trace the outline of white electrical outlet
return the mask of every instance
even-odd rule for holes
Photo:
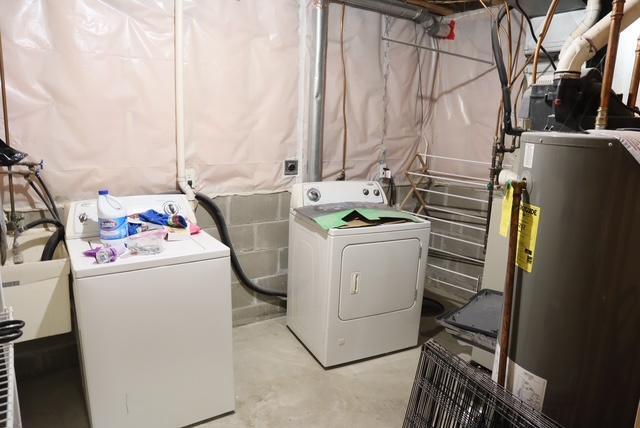
[[[379,162],[379,172],[378,174],[380,178],[385,178],[385,175],[386,163],[382,162]]]
[[[187,183],[191,188],[195,189],[196,187],[196,174],[195,169],[191,168],[187,168],[185,171],[185,178]]]

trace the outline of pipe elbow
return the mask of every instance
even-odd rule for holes
[[[573,41],[581,36],[588,30],[596,23],[601,12],[601,4],[599,0],[595,1],[590,1],[587,5],[585,17],[583,19],[565,42],[562,47],[560,53],[564,53],[569,47]]]
[[[193,189],[186,183],[186,179],[178,179],[178,186],[181,192],[186,195],[187,199],[191,202],[195,201],[195,193]]]
[[[596,54],[596,51],[590,42],[583,36],[572,41],[570,45],[563,52],[560,56],[556,71],[553,75],[557,78],[560,77],[575,78],[579,77],[582,65]]]

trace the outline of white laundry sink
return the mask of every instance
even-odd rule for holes
[[[13,308],[13,315],[15,319],[24,320],[26,324],[23,330],[23,335],[17,342],[25,341],[70,332],[71,328],[69,284],[69,263],[64,246],[60,245],[56,251],[54,259],[49,261],[40,261],[41,254],[45,244],[53,231],[37,228],[22,233],[18,239],[18,248],[24,259],[23,264],[14,264],[12,251],[13,237],[9,237],[9,250],[6,264],[0,268],[4,290],[5,303]]]

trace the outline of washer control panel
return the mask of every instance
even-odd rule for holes
[[[143,212],[147,210],[152,209],[164,214],[173,215],[177,214],[182,215],[187,218],[189,222],[195,222],[195,215],[191,206],[185,195],[181,194],[166,194],[162,195],[148,195],[116,197],[122,202],[126,209],[128,215]],[[95,237],[99,236],[97,209],[97,198],[92,200],[78,201],[69,203],[66,208],[67,218],[65,230],[67,239]]]
[[[380,184],[375,181],[328,181],[324,182],[297,183],[292,186],[291,208],[296,208],[311,205],[326,204],[344,202],[362,202],[386,204],[386,198],[383,190]]]

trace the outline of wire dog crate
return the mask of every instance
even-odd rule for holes
[[[423,346],[403,426],[405,428],[560,428],[558,424],[543,415],[514,396],[494,382],[482,371],[471,366],[457,357],[449,354],[441,345],[430,339]]]
[[[0,344],[0,428],[19,428],[22,426],[17,395],[17,390],[14,371],[14,357],[13,342]],[[12,319],[12,314],[10,309],[6,309],[0,312],[0,321],[7,321]]]

